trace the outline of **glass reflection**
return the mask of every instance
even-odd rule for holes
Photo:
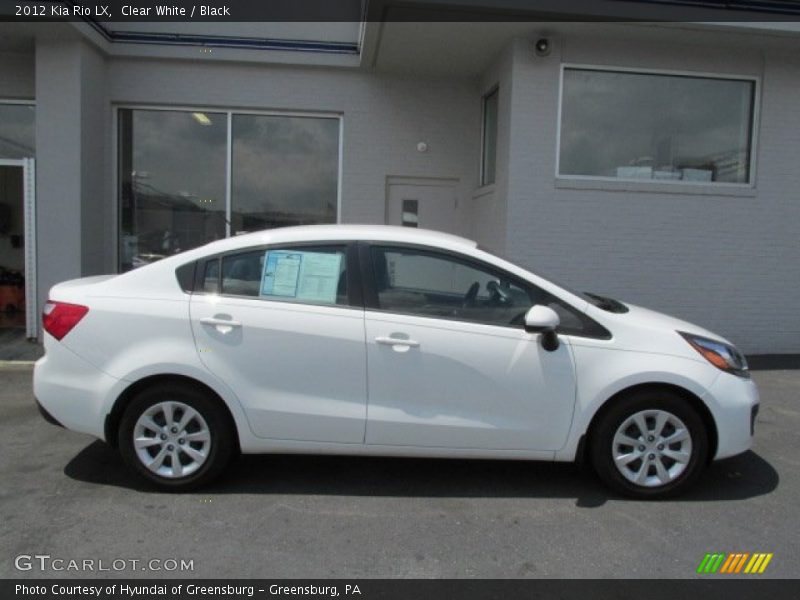
[[[18,159],[35,157],[35,109],[33,105],[10,104],[0,104],[0,158]]]
[[[120,160],[119,171],[121,207],[120,268],[124,271],[203,244],[224,237],[226,232],[225,214],[227,115],[219,113],[121,109],[119,114]]]
[[[565,69],[562,108],[560,174],[635,179],[672,180],[700,183],[709,182],[747,183],[750,179],[750,156],[754,86],[752,81],[575,69]]]
[[[231,233],[294,225],[335,222],[337,214],[339,120],[334,118],[320,118],[253,115],[233,115],[232,147],[232,204]]]

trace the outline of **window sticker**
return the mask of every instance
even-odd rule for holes
[[[264,274],[262,278],[262,284],[261,295],[268,296],[296,297],[299,274],[302,261],[302,253],[281,251],[268,251],[265,256]]]
[[[265,256],[261,290],[261,297],[293,298],[301,301],[330,304],[335,304],[341,268],[342,254],[299,251],[274,250],[266,252]]]

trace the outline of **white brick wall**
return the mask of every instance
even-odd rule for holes
[[[512,77],[512,104],[507,221],[509,256],[581,289],[603,293],[690,320],[732,339],[749,353],[800,352],[800,313],[796,307],[800,292],[800,196],[800,61],[789,54],[763,52],[758,49],[667,45],[569,38],[556,41],[552,55],[544,59],[535,57],[524,39],[515,41]],[[599,189],[600,185],[562,187],[555,179],[556,138],[560,62],[752,74],[762,77],[761,119],[758,128],[756,189],[742,196],[652,192],[633,186],[631,191]]]

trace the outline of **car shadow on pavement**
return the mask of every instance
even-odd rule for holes
[[[303,494],[353,496],[421,497],[576,498],[576,506],[589,508],[601,506],[609,499],[621,499],[603,486],[589,468],[566,463],[514,461],[321,456],[306,455],[246,455],[234,460],[224,477],[201,490],[203,495],[224,494]],[[741,500],[769,493],[779,485],[779,475],[769,463],[751,450],[743,455],[712,463],[695,486],[677,501],[693,501]],[[150,485],[128,470],[115,450],[101,441],[96,441],[85,448],[66,465],[64,472],[69,478],[87,483],[125,488],[145,492],[155,492]]]

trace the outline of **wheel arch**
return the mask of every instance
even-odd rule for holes
[[[105,420],[104,427],[105,441],[114,447],[118,447],[118,433],[121,420],[127,406],[137,393],[154,385],[169,383],[175,383],[201,391],[208,394],[212,398],[224,409],[233,435],[236,452],[241,452],[240,439],[240,433],[233,415],[228,405],[216,391],[206,384],[189,376],[169,373],[146,376],[131,383],[119,394]]]
[[[673,384],[661,382],[649,382],[629,386],[616,392],[602,403],[595,412],[580,440],[576,457],[577,462],[583,463],[588,461],[587,454],[591,445],[590,441],[597,424],[614,404],[616,400],[630,394],[644,390],[665,390],[676,394],[684,398],[701,417],[707,432],[709,445],[708,461],[711,462],[717,451],[718,441],[718,433],[716,423],[710,410],[701,398],[686,388]]]

